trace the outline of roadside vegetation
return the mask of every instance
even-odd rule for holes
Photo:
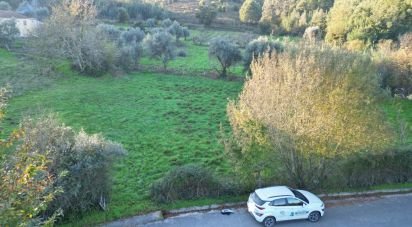
[[[319,193],[400,187],[410,187],[412,179],[412,45],[411,4],[406,1],[385,1],[353,0],[349,1],[269,0],[172,1],[70,0],[64,3],[53,1],[7,1],[0,1],[0,10],[10,10],[43,21],[31,36],[22,38],[15,18],[0,23],[0,179],[0,225],[58,225],[77,226],[92,225],[156,210],[244,200],[244,195],[258,187],[283,184],[308,189]],[[343,21],[343,15],[351,15]]]

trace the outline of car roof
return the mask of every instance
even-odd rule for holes
[[[269,187],[257,189],[256,188],[255,192],[262,200],[266,200],[267,201],[275,199],[277,197],[281,197],[294,196],[293,192],[287,187],[285,186],[271,186],[273,187]]]

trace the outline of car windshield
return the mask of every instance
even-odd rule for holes
[[[291,190],[295,196],[297,198],[302,199],[300,200],[307,202],[305,203],[309,203],[308,199],[301,193],[298,191],[294,189],[291,189]]]
[[[264,204],[266,201],[263,201],[256,193],[255,191],[252,195],[252,198],[255,203],[260,206]]]

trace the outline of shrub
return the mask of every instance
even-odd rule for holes
[[[173,43],[173,38],[168,32],[159,30],[161,31],[154,32],[153,34],[149,34],[145,37],[144,41],[144,45],[147,50],[148,51],[151,58],[157,58],[161,60],[165,70],[167,67],[167,63],[171,60],[175,58],[175,51],[176,47],[174,41]]]
[[[412,179],[412,147],[403,147],[401,148],[395,148],[387,150],[381,153],[373,154],[366,152],[355,154],[344,160],[341,172],[343,176],[341,176],[344,181],[342,186],[347,187],[369,187],[375,185],[382,184],[401,183],[410,182]]]
[[[241,53],[239,49],[227,39],[223,38],[216,38],[211,41],[211,42],[209,46],[209,57],[217,59],[221,66],[220,76],[222,77],[226,77],[227,75],[227,70],[242,59]]]
[[[400,49],[409,50],[411,50],[412,48],[412,32],[408,32],[410,33],[406,33],[399,37],[400,47]]]
[[[180,50],[177,52],[177,56],[182,57],[187,57],[187,52],[184,50]]]
[[[198,18],[200,22],[206,26],[208,26],[216,19],[217,15],[217,11],[214,7],[210,6],[201,6],[197,12],[196,13],[196,18]]]
[[[7,20],[0,23],[0,45],[5,48],[8,49],[9,49],[19,34],[19,30],[17,29],[15,20]]]
[[[0,1],[0,10],[4,10],[8,11],[12,9],[12,8],[9,3],[4,1]]]
[[[45,117],[25,119],[22,124],[24,135],[22,143],[30,147],[29,153],[46,156],[49,161],[47,171],[53,176],[57,177],[62,171],[67,173],[64,178],[60,178],[53,184],[53,188],[62,187],[63,193],[54,198],[47,211],[53,211],[60,207],[65,213],[82,213],[86,211],[101,206],[104,210],[106,204],[101,203],[101,201],[106,201],[110,198],[111,186],[110,170],[116,157],[125,154],[125,151],[121,145],[104,139],[100,134],[88,135],[84,131],[76,132],[71,128],[59,123],[54,115],[49,115]]]
[[[129,21],[129,15],[127,11],[124,7],[120,7],[119,9],[118,7],[118,14],[117,19],[119,23],[124,23]]]
[[[193,165],[188,165],[184,166],[175,168],[170,171],[161,179],[152,184],[151,190],[150,194],[152,199],[158,202],[172,202],[178,200],[196,199],[198,198],[215,196],[219,195],[220,191],[220,187],[219,182],[213,174],[208,170],[202,167],[197,166]]]

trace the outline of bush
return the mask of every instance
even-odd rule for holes
[[[341,176],[344,181],[342,187],[369,187],[375,185],[382,184],[403,183],[412,181],[412,147],[404,147],[402,148],[398,148],[387,150],[385,152],[374,154],[367,152],[362,152],[351,156],[344,161],[341,172],[343,176]]]
[[[177,52],[177,56],[182,57],[187,57],[187,52],[184,50],[180,50]]]
[[[16,26],[16,24],[15,20],[7,20],[0,23],[0,46],[5,47],[3,48],[9,49],[11,45],[12,45],[19,34],[20,33]]]
[[[240,50],[238,49],[236,45],[232,44],[232,42],[225,38],[216,38],[211,41],[211,42],[209,46],[209,57],[214,58],[216,58],[220,64],[222,69],[221,68],[220,76],[222,77],[226,77],[227,75],[227,70],[232,66],[241,60],[242,58]]]
[[[54,188],[61,187],[64,192],[55,198],[48,207],[48,211],[53,211],[60,208],[66,213],[82,213],[86,211],[100,206],[105,209],[105,204],[101,201],[109,201],[111,190],[111,181],[110,172],[115,158],[125,154],[125,151],[121,145],[104,139],[100,134],[88,135],[84,131],[76,132],[71,128],[59,123],[54,115],[49,115],[45,117],[25,119],[22,124],[22,128],[24,132],[22,143],[30,148],[29,153],[33,154],[44,155],[49,161],[47,170],[52,176],[56,177],[62,172],[67,172],[66,176],[62,178],[57,178],[53,185]],[[46,214],[51,215],[47,211]]]
[[[9,3],[4,1],[0,1],[0,10],[4,10],[8,11],[12,9],[12,8]]]
[[[210,171],[202,167],[191,165],[184,166],[175,168],[170,171],[161,179],[152,184],[150,195],[154,201],[163,203],[166,202],[171,202],[179,200],[195,199],[205,197],[217,196],[220,194],[221,188],[219,181],[216,178]]]

